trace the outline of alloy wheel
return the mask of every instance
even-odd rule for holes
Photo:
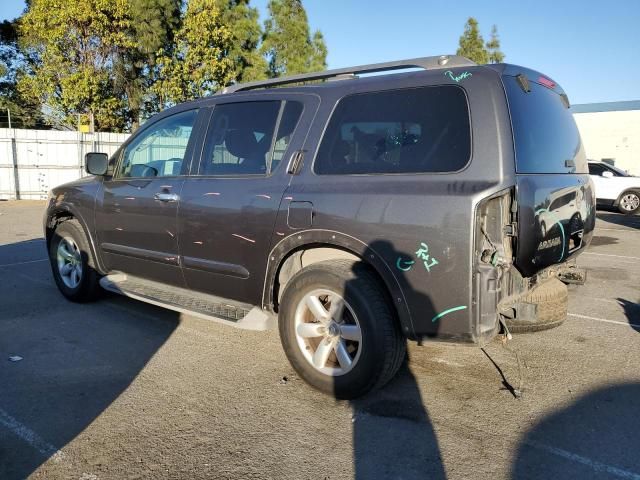
[[[362,333],[360,325],[354,311],[341,295],[328,289],[316,289],[306,294],[299,303],[295,312],[295,331],[297,343],[306,360],[317,370],[329,376],[338,376],[346,374],[354,368],[359,359],[362,347]]]
[[[76,242],[70,237],[65,237],[59,242],[57,250],[57,261],[58,271],[63,282],[68,288],[74,289],[78,287],[82,278],[83,270],[81,252]]]

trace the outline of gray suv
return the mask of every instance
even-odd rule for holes
[[[500,332],[537,330],[557,325],[566,317],[567,287],[561,280],[576,278],[575,257],[589,245],[595,224],[594,194],[580,137],[572,117],[567,96],[556,82],[538,72],[508,64],[479,66],[460,56],[439,56],[349,68],[230,86],[218,94],[171,108],[150,119],[109,160],[105,154],[87,154],[85,167],[92,176],[52,189],[44,222],[54,279],[63,295],[74,302],[95,299],[102,288],[143,301],[240,328],[259,330],[278,328],[285,352],[297,373],[311,385],[339,398],[354,398],[386,383],[395,375],[405,356],[406,340],[484,345]]]

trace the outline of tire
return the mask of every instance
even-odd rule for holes
[[[53,234],[49,246],[49,257],[54,279],[61,293],[68,299],[75,302],[88,302],[97,299],[101,291],[99,284],[100,275],[95,269],[95,262],[87,239],[83,229],[78,221],[73,218],[58,225]],[[72,274],[74,269],[77,274]]]
[[[524,333],[535,332],[554,328],[562,324],[565,320],[567,316],[568,306],[568,290],[566,285],[556,278],[544,282],[519,299],[519,302],[537,304],[536,320],[528,320],[507,319],[506,323],[511,333]]]
[[[343,260],[331,260],[310,265],[295,274],[287,284],[281,300],[279,314],[279,331],[282,344],[289,361],[300,377],[316,389],[340,399],[353,399],[383,386],[395,376],[406,355],[406,342],[401,332],[389,295],[375,273],[366,264]],[[332,307],[338,309],[343,304],[342,313],[332,314]],[[350,358],[342,362],[344,358],[345,351]],[[328,357],[320,354],[329,351]]]
[[[640,211],[640,191],[628,190],[630,191],[626,191],[620,196],[618,204],[618,208],[621,213],[628,215],[632,215]]]

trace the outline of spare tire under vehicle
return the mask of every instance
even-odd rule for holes
[[[523,296],[519,298],[518,303],[532,304],[536,305],[536,314],[534,318],[508,318],[504,321],[511,333],[518,333],[533,332],[550,329],[558,326],[562,324],[566,318],[568,309],[568,290],[566,285],[557,278],[552,278],[541,283]]]

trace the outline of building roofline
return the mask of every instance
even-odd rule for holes
[[[571,106],[570,113],[591,113],[600,112],[625,111],[640,110],[640,100],[635,100],[631,101],[606,102],[600,103],[576,104]]]

